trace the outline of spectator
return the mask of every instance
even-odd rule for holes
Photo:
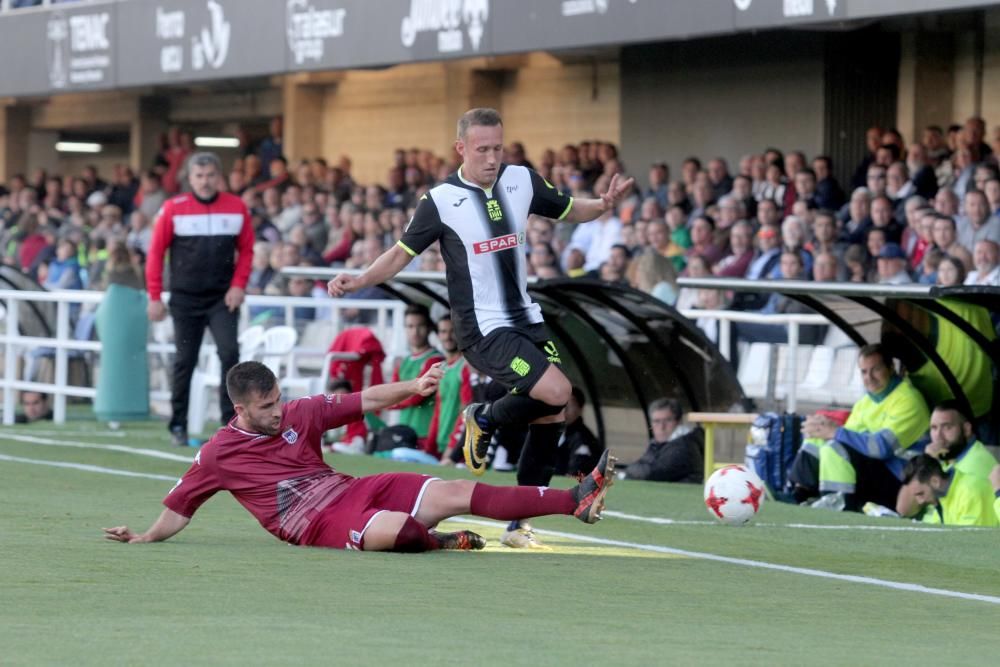
[[[907,194],[915,194],[929,200],[934,197],[938,189],[938,182],[933,163],[924,144],[914,142],[910,145],[906,157],[906,165],[910,175],[909,188],[912,192]]]
[[[821,252],[815,255],[812,274],[812,278],[814,282],[834,282],[841,281],[844,273],[836,256],[828,252]]]
[[[745,219],[746,215],[746,208],[742,201],[735,196],[727,194],[722,197],[718,200],[718,216],[715,233],[715,244],[724,250],[728,250],[729,233],[732,227],[739,221]]]
[[[969,285],[992,286],[1000,286],[1000,246],[997,242],[989,240],[982,240],[977,243],[974,249],[973,257],[975,269],[969,272],[963,284]]]
[[[881,144],[882,129],[876,126],[872,126],[866,130],[865,137],[866,154],[856,169],[852,177],[851,184],[852,189],[865,185],[866,177],[869,167],[874,161],[876,151]]]
[[[161,157],[167,166],[162,178],[162,188],[168,195],[177,194],[181,190],[180,172],[192,150],[193,145],[189,133],[183,132],[175,126],[168,129],[167,140],[167,146]]]
[[[882,247],[877,256],[877,270],[880,284],[891,285],[902,285],[914,282],[907,269],[907,258],[901,247],[896,243],[889,242]]]
[[[662,398],[654,401],[649,405],[648,413],[652,431],[652,438],[645,452],[636,462],[628,465],[624,473],[626,479],[656,481],[701,483],[703,478],[703,457],[701,452],[703,445],[703,433],[700,428],[691,429],[680,426],[683,414],[679,400]]]
[[[708,181],[710,185],[712,194],[712,200],[717,200],[732,191],[733,179],[728,170],[728,166],[724,158],[718,157],[708,161],[707,169]]]
[[[720,260],[714,267],[714,275],[722,277],[742,278],[746,274],[754,255],[752,242],[753,236],[753,229],[751,224],[745,221],[739,221],[731,228],[729,240],[730,254]]]
[[[753,323],[734,323],[735,338],[751,342],[785,343],[788,339],[788,325]],[[807,314],[813,311],[796,300],[774,291],[769,296],[763,307],[756,311],[762,314]],[[806,272],[801,253],[786,249],[781,255],[779,265],[780,273],[777,279],[788,280],[807,280],[811,274]],[[799,325],[801,343],[808,344],[815,344],[820,341],[825,333],[825,327],[820,325]],[[734,347],[729,358],[733,359],[738,358]]]
[[[674,305],[677,299],[678,290],[676,282],[676,272],[671,261],[652,249],[647,249],[635,258],[628,267],[629,283],[632,287],[648,294],[669,305]]]
[[[939,214],[934,221],[932,235],[935,247],[945,254],[960,260],[967,270],[973,267],[972,255],[957,239],[957,227],[953,218]]]
[[[666,163],[660,162],[651,165],[648,175],[648,187],[643,194],[644,199],[651,198],[664,210],[669,206],[668,195],[669,169]]]
[[[854,190],[847,206],[846,215],[842,216],[844,223],[842,233],[842,239],[849,244],[857,244],[863,242],[866,232],[871,226],[870,214],[871,194],[867,188],[862,187]]]
[[[938,192],[934,199],[933,205],[934,209],[937,213],[951,217],[955,217],[958,213],[959,199],[955,192],[949,189],[941,188]]]
[[[758,190],[758,197],[761,202],[768,200],[776,203],[784,201],[785,193],[787,187],[784,177],[781,165],[776,163],[769,163],[765,170],[765,180]]]
[[[924,399],[907,378],[897,375],[886,350],[879,344],[861,347],[858,362],[866,393],[853,407],[844,426],[819,413],[807,417],[803,426],[804,442],[792,466],[790,477],[794,484],[796,501],[801,502],[817,494],[832,495],[819,505],[859,512],[866,502],[874,502],[885,507],[895,507],[908,451],[926,431],[929,415]]]
[[[126,247],[141,252],[144,256],[148,255],[152,238],[153,229],[149,222],[148,216],[140,209],[132,212],[129,218],[129,230],[126,237]]]
[[[953,287],[963,285],[966,278],[966,271],[962,262],[948,254],[941,258],[937,268],[936,276],[938,285],[944,287]]]
[[[1000,219],[990,213],[989,203],[985,194],[979,190],[971,190],[964,195],[964,216],[957,221],[957,227],[958,241],[966,250],[971,252],[979,241],[986,239],[1000,243]]]
[[[796,173],[794,177],[795,190],[796,194],[796,201],[804,202],[811,208],[816,208],[818,205],[816,199],[817,177],[815,172],[809,168],[803,168]]]
[[[83,289],[83,284],[80,265],[77,256],[77,249],[76,244],[65,238],[58,243],[56,260],[49,264],[44,287],[54,290],[76,290]]]
[[[818,208],[836,211],[844,204],[846,198],[843,190],[833,174],[832,159],[824,154],[814,158],[812,162],[812,168],[816,181],[814,201]]]
[[[885,231],[887,241],[897,243],[899,243],[902,237],[902,226],[895,220],[894,213],[894,206],[892,200],[886,195],[883,195],[874,197],[871,203],[870,212],[871,228],[879,228]]]
[[[596,220],[579,224],[573,232],[570,242],[568,247],[580,249],[585,255],[584,271],[592,271],[598,269],[609,257],[613,245],[621,243],[621,232],[622,222],[615,214],[614,209],[609,209]]]
[[[811,274],[813,255],[805,248],[808,240],[808,232],[805,222],[798,216],[790,215],[785,218],[781,225],[781,235],[784,252],[793,252],[799,255],[805,275]],[[780,265],[772,271],[771,277],[780,277]]]
[[[840,236],[835,215],[830,210],[820,210],[814,217],[812,228],[813,232],[812,242],[806,245],[806,249],[810,251],[814,256],[821,253],[828,253],[834,255],[838,260],[842,258],[847,246],[842,242],[838,240]]]
[[[597,272],[591,272],[592,277],[598,278],[605,282],[616,284],[626,284],[626,275],[631,259],[631,254],[628,248],[622,244],[615,244],[611,249],[608,258],[601,266]]]
[[[693,255],[688,258],[687,266],[685,270],[686,277],[695,278],[712,277],[712,263],[705,257],[701,255]],[[693,308],[696,304],[697,300],[697,290],[693,288],[680,288],[675,306],[677,310],[685,310]]]
[[[968,148],[963,146],[956,149],[952,156],[952,181],[950,190],[958,198],[964,197],[965,193],[970,189],[974,188],[974,183],[973,178],[975,167],[975,163],[972,152]]]
[[[693,256],[698,255],[703,256],[712,266],[723,257],[723,252],[714,242],[715,223],[714,219],[707,215],[699,215],[694,217],[690,227],[691,240],[692,244],[685,253],[688,263]]]
[[[531,248],[529,259],[529,274],[534,275],[539,275],[539,270],[545,267],[552,267],[558,274],[562,274],[558,264],[558,259],[552,247],[549,243],[541,242],[536,242]]]
[[[982,191],[986,196],[988,203],[988,208],[991,217],[997,217],[1000,212],[1000,179],[996,178],[989,178],[984,184]]]
[[[22,391],[20,395],[20,400],[22,411],[20,414],[15,415],[14,422],[18,424],[25,424],[43,420],[48,421],[53,419],[53,413],[49,403],[49,398],[47,394],[35,391]]]
[[[271,171],[273,160],[283,157],[283,120],[281,116],[277,116],[271,119],[269,126],[269,134],[259,144],[256,152],[261,168],[261,175],[265,181],[271,179],[275,176]],[[254,180],[257,175],[253,175],[250,180]]]
[[[119,239],[115,239],[109,244],[108,253],[108,258],[101,277],[100,285],[91,285],[95,289],[105,290],[110,285],[114,284],[127,286],[141,292],[145,287],[142,271],[133,262],[126,243]]]

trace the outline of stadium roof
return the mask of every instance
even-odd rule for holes
[[[995,369],[1000,369],[1000,340],[986,336],[958,314],[942,304],[943,300],[959,301],[982,307],[992,314],[1000,313],[1000,288],[976,286],[945,287],[915,284],[898,286],[849,283],[819,283],[807,281],[754,281],[742,279],[702,278],[681,278],[678,282],[682,287],[763,293],[778,293],[802,303],[827,319],[841,330],[857,345],[880,342],[905,343],[936,366],[955,398],[969,407],[970,397],[957,381],[950,365],[942,358],[936,345],[937,327],[933,325],[935,317],[943,318],[956,327],[966,339],[966,343],[982,350],[992,362]],[[893,351],[903,357],[909,349],[893,347]],[[993,422],[1000,422],[997,410],[992,410]]]

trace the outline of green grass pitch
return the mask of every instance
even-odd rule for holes
[[[162,423],[126,424],[117,435],[82,419],[58,428],[49,423],[0,430],[0,665],[453,664],[540,665],[783,665],[996,664],[1000,635],[1000,530],[915,531],[913,523],[766,503],[755,525],[735,529],[710,522],[697,486],[618,482],[608,496],[609,517],[593,527],[563,516],[534,522],[554,551],[523,553],[497,546],[500,524],[451,522],[481,531],[491,542],[485,552],[397,555],[296,548],[277,542],[229,497],[220,494],[206,504],[184,532],[163,545],[124,545],[103,541],[100,527],[126,523],[141,531],[157,516],[172,481],[24,462],[62,462],[176,478],[188,467],[185,462],[127,451],[137,448],[190,457],[194,453],[169,448]],[[371,458],[332,456],[327,460],[342,471],[357,475],[405,468]],[[708,559],[705,554],[818,571],[817,575]],[[889,589],[882,581],[912,584],[945,592]],[[469,474],[460,470],[408,467],[450,478]],[[486,482],[512,485],[513,475],[487,473]],[[665,525],[619,516],[615,513],[679,521]],[[857,580],[829,578],[827,574],[860,576]],[[960,593],[977,594],[987,599],[962,599]]]

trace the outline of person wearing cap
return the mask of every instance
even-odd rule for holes
[[[912,278],[907,269],[907,258],[899,243],[889,242],[882,247],[877,256],[877,271],[880,285],[902,285],[912,283]]]

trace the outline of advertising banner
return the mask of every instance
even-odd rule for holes
[[[60,5],[50,11],[30,11],[21,16],[4,17],[0,22],[0,62],[8,63],[0,80],[0,95],[14,95],[67,92],[91,89],[106,89],[116,87],[115,60],[117,52],[114,3],[89,3],[84,5]]]
[[[132,0],[118,4],[118,41],[120,52],[118,67],[118,84],[124,86],[271,74],[284,71],[286,62],[284,44],[280,34],[286,20],[283,3],[277,0],[267,2],[242,0]]]

